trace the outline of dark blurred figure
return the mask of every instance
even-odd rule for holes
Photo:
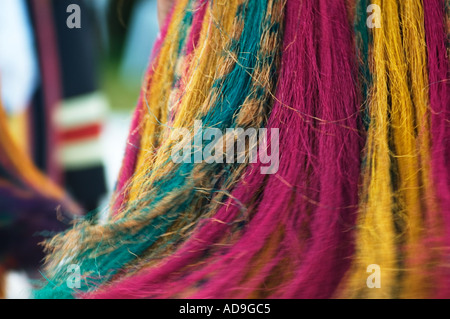
[[[0,55],[3,81],[14,85],[3,85],[9,96],[6,115],[0,107],[0,298],[4,287],[4,273],[13,270],[26,270],[29,276],[34,277],[44,257],[43,248],[37,244],[68,227],[74,214],[81,215],[82,211],[95,211],[106,190],[100,135],[103,119],[107,112],[108,105],[99,88],[99,44],[96,22],[84,0],[15,0],[3,5],[3,17],[12,16],[8,23],[2,23],[2,45],[10,45],[8,54]],[[70,28],[68,24],[68,7],[73,4],[79,5],[80,12],[80,28]],[[19,18],[18,26],[27,25],[21,29],[21,42],[10,35],[18,29],[13,24]],[[25,118],[18,126],[11,125],[13,117],[21,118]],[[55,182],[70,193],[70,198]],[[27,85],[27,92],[17,89]],[[32,67],[37,64],[36,73]],[[12,68],[7,64],[16,64]],[[19,52],[14,56],[14,49]]]
[[[26,271],[30,277],[35,276],[44,256],[43,247],[39,246],[39,243],[55,234],[68,228],[73,217],[81,215],[81,209],[56,185],[40,172],[36,168],[25,152],[15,143],[7,123],[6,115],[0,101],[0,298],[4,298],[5,290],[5,273],[11,270],[17,270]]]
[[[120,60],[122,56],[130,23],[132,16],[133,9],[138,1],[136,0],[109,0],[108,20],[109,42],[109,54],[111,59],[116,60]]]
[[[58,182],[88,211],[96,209],[106,192],[106,186],[100,141],[102,123],[107,112],[108,105],[104,96],[100,93],[99,80],[99,35],[95,20],[90,7],[82,0],[27,0],[36,40],[41,79],[39,87],[34,97],[31,112],[33,156],[37,165],[53,179]],[[72,4],[79,5],[80,21],[80,28],[70,28],[68,20],[72,13],[68,8]]]

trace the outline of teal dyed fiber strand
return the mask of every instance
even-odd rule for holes
[[[132,234],[121,226],[125,221],[120,221],[106,226],[116,234],[114,243],[108,242],[100,243],[95,249],[91,248],[80,252],[69,262],[79,264],[83,274],[91,276],[83,280],[80,290],[74,290],[66,286],[65,281],[68,276],[63,266],[55,278],[51,278],[53,283],[58,285],[56,288],[49,286],[35,292],[35,298],[69,298],[80,292],[87,292],[105,282],[118,273],[123,266],[135,260],[136,256],[141,254],[150,247],[167,231],[186,209],[195,199],[196,191],[193,187],[189,191],[190,196],[184,199],[181,205],[175,205],[168,209],[164,216],[159,216],[149,221],[148,216],[161,200],[165,198],[168,193],[182,189],[189,183],[188,178],[196,165],[184,163],[172,174],[154,185],[155,189],[154,195],[145,200],[150,204],[138,215],[131,218],[142,223],[150,223],[141,229],[136,234]],[[221,95],[227,97],[219,100],[212,108],[211,113],[207,114],[204,119],[213,126],[225,128],[231,123],[236,112],[248,96],[251,82],[251,72],[255,67],[257,54],[262,31],[261,20],[264,16],[266,1],[259,0],[257,5],[249,6],[250,10],[245,15],[245,26],[239,41],[234,49],[238,51],[238,60],[232,72],[225,77],[217,86]],[[101,251],[110,249],[112,244],[118,245],[115,249],[106,254],[95,255],[95,250]],[[253,54],[239,52],[239,48],[245,48],[246,52],[252,51]]]
[[[362,100],[364,104],[364,108],[362,114],[362,118],[365,129],[368,129],[370,122],[369,108],[367,104],[368,95],[372,80],[369,64],[369,50],[372,39],[372,36],[369,28],[367,25],[367,17],[369,13],[366,12],[370,2],[369,0],[359,0],[356,7],[355,22],[354,28],[356,36],[355,35],[356,55],[358,58],[358,65],[361,88]]]

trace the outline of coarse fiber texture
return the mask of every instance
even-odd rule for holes
[[[150,76],[150,91],[163,96],[156,98],[146,92],[143,101],[146,107],[143,134],[140,139],[140,147],[135,164],[136,168],[128,186],[126,201],[120,205],[121,209],[104,225],[89,225],[87,221],[77,226],[74,230],[52,240],[50,247],[66,243],[66,248],[73,251],[78,245],[87,249],[71,259],[70,263],[79,263],[87,275],[81,290],[89,291],[91,287],[121,276],[121,269],[126,265],[138,270],[142,262],[151,263],[157,255],[168,252],[185,240],[198,222],[206,216],[214,214],[244,168],[246,163],[226,163],[222,164],[192,163],[175,164],[170,159],[170,150],[175,141],[161,138],[171,134],[174,128],[192,127],[196,119],[201,120],[205,128],[262,127],[273,102],[272,92],[280,53],[281,29],[283,3],[272,1],[237,1],[209,3],[206,11],[200,10],[198,1],[179,1],[173,10],[166,37],[161,46]],[[51,280],[45,289],[36,293],[45,297],[46,291],[61,297],[69,297],[75,292],[66,286],[65,274],[56,272],[47,277]],[[178,87],[177,83],[185,87],[183,95],[173,107],[177,115],[171,126],[164,124],[159,108],[167,108],[172,87]],[[176,61],[190,51],[182,49],[197,37],[199,44],[191,52],[192,66],[180,72],[185,79],[174,78]],[[194,32],[200,32],[199,36],[191,36],[184,30],[192,21],[203,24],[201,28],[188,28]],[[52,257],[48,261],[61,270],[60,261],[69,261],[61,253],[61,260]],[[151,104],[154,98],[160,105],[155,113]],[[161,134],[156,133],[146,134],[147,128],[154,132],[162,130]],[[111,244],[121,235],[120,245]],[[201,20],[192,17],[199,14],[205,14]]]
[[[444,0],[331,0],[177,0],[154,48],[132,124],[116,192],[111,200],[109,219],[102,225],[86,219],[47,243],[48,255],[43,287],[34,292],[38,298],[449,298],[450,216],[448,162],[449,158],[448,77],[447,35]],[[267,142],[259,140],[258,147],[271,152],[278,150],[278,168],[271,174],[262,174],[263,160],[252,161],[250,150],[244,152],[245,161],[211,162],[196,159],[211,146],[196,143],[202,134],[197,127],[199,121],[207,128],[218,129],[234,147],[238,141],[226,129],[267,129]],[[185,162],[177,163],[172,160],[179,129],[185,129],[195,138]],[[67,266],[79,264],[82,274],[80,289],[67,287]],[[381,288],[370,288],[379,279],[370,277],[372,264],[380,268]],[[380,8],[379,16],[373,16],[368,8]],[[378,19],[379,27],[370,27],[370,19]]]

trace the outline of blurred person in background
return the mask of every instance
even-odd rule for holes
[[[136,93],[122,103],[131,113],[137,101],[139,88],[151,49],[158,33],[158,25],[169,11],[173,1],[149,0],[128,1],[114,0],[0,0],[0,89],[5,110],[2,123],[9,128],[0,147],[0,297],[4,271],[26,269],[32,272],[36,269],[43,254],[37,243],[43,239],[35,234],[47,232],[48,236],[67,227],[69,218],[64,218],[64,222],[56,220],[56,212],[69,211],[81,214],[81,208],[71,202],[70,207],[60,206],[65,193],[60,189],[48,201],[48,189],[59,189],[54,183],[60,184],[80,204],[85,212],[95,211],[106,192],[105,175],[100,135],[109,110],[109,103],[105,96],[111,97],[104,83],[110,69],[118,68],[115,80],[121,87],[111,86],[115,94],[126,96],[127,87],[136,87]],[[24,188],[12,188],[2,171],[8,170],[12,157],[23,158],[24,166],[18,165],[15,180],[19,180],[23,174],[31,172],[46,183],[29,185],[22,183]],[[69,28],[67,22],[70,15],[68,8],[72,3],[80,7],[80,28]],[[14,145],[14,152],[5,153],[5,145]],[[125,145],[117,145],[120,161]],[[7,195],[16,192],[24,196],[12,197],[6,201]],[[31,254],[28,262],[18,255]],[[144,34],[148,41],[136,41]],[[38,169],[46,174],[49,178],[42,177]],[[11,252],[17,250],[17,256],[13,258]],[[6,155],[10,162],[4,161]]]
[[[43,250],[39,243],[68,228],[73,218],[82,214],[82,210],[69,197],[65,192],[35,167],[31,160],[23,150],[15,141],[6,120],[6,115],[0,102],[0,298],[5,297],[6,274],[10,271],[25,271],[31,279],[37,275],[37,270],[44,256]]]
[[[28,6],[33,26],[41,74],[39,86],[33,100],[32,126],[34,130],[34,158],[39,167],[67,189],[87,212],[97,208],[102,197],[106,192],[103,160],[101,151],[100,136],[103,122],[108,110],[108,104],[105,97],[100,90],[99,77],[98,35],[95,31],[95,19],[85,1],[59,0],[27,0]],[[70,13],[68,7],[76,3],[79,7],[80,28],[71,28],[68,24]]]
[[[32,157],[35,164],[53,180],[68,189],[77,201],[88,211],[95,209],[106,192],[105,178],[100,145],[100,135],[103,122],[108,110],[108,103],[100,90],[99,79],[99,36],[96,30],[96,21],[85,1],[59,0],[2,0],[1,6],[0,39],[1,46],[0,59],[0,73],[3,79],[2,91],[8,118],[16,140],[25,151]],[[67,22],[69,16],[68,7],[75,2],[80,8],[80,28],[69,28]]]
[[[46,0],[0,0],[0,76],[1,98],[4,102],[4,111],[0,111],[0,297],[4,296],[5,274],[11,270],[25,270],[32,278],[44,256],[42,247],[37,244],[44,239],[67,228],[71,218],[61,218],[66,212],[79,214],[96,209],[106,190],[100,135],[104,118],[108,110],[106,99],[100,91],[98,71],[98,52],[94,21],[84,1]],[[69,14],[66,8],[75,2],[81,9],[81,28],[69,28],[67,22]],[[60,187],[66,189],[78,204],[74,204]]]

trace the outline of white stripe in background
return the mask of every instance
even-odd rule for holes
[[[55,116],[55,122],[59,128],[65,130],[100,122],[103,121],[108,111],[109,107],[107,100],[103,94],[99,92],[88,94],[77,97],[64,100],[57,108]]]
[[[25,272],[8,272],[6,279],[6,299],[30,299],[32,296],[32,285],[31,285],[28,277]]]
[[[67,169],[76,169],[83,168],[89,166],[95,165],[99,165],[103,163],[102,150],[102,146],[100,141],[97,137],[96,139],[84,140],[77,142],[69,143],[65,143],[60,147],[59,156],[60,163]]]

